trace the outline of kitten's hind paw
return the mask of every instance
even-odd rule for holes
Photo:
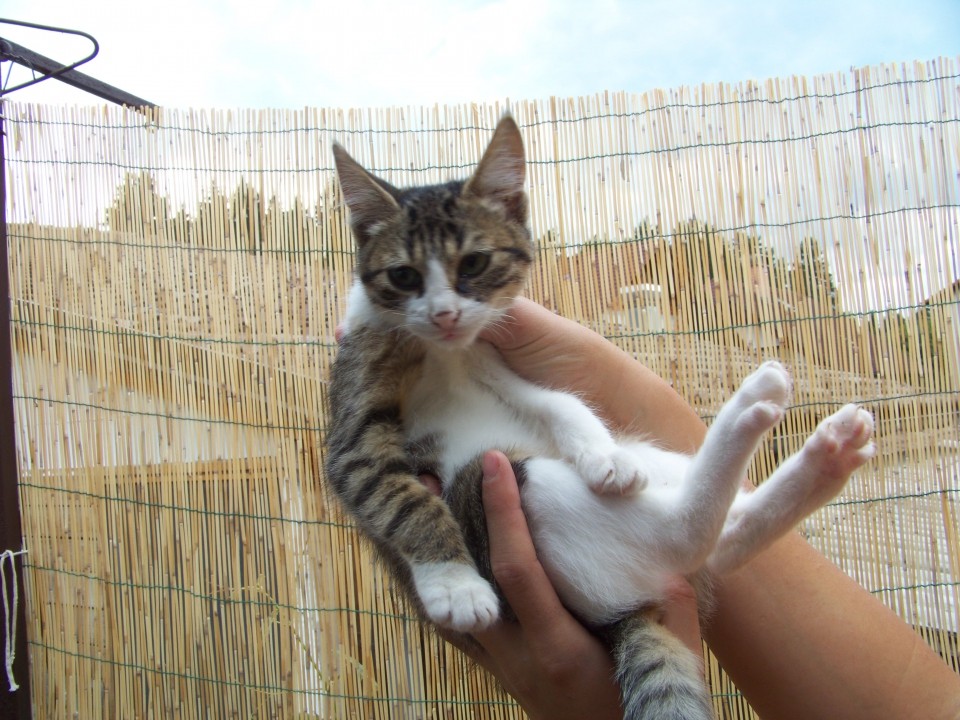
[[[413,579],[424,610],[429,619],[441,627],[464,633],[485,629],[496,621],[499,615],[499,601],[490,584],[480,576],[472,566],[463,563],[442,562],[412,565]]]
[[[787,371],[778,361],[767,361],[744,380],[735,396],[724,410],[735,418],[738,425],[751,434],[757,434],[765,432],[776,424],[782,418],[791,389],[791,379]]]
[[[807,443],[810,452],[815,454],[822,467],[822,472],[832,477],[845,477],[873,457],[877,451],[873,442],[874,421],[870,412],[854,404],[848,404],[821,422]]]
[[[867,411],[854,404],[848,404],[821,422],[805,443],[799,454],[800,467],[805,470],[799,477],[804,478],[806,513],[821,506],[837,495],[843,488],[852,473],[876,454],[876,449],[872,440],[874,425],[872,415]]]
[[[743,381],[739,393],[744,395],[748,402],[766,401],[783,407],[786,403],[791,389],[791,379],[789,374],[782,364],[776,361],[766,361]]]

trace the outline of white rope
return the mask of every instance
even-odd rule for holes
[[[26,550],[16,551],[7,550],[0,553],[0,587],[2,587],[3,607],[3,617],[5,636],[5,646],[4,650],[5,666],[10,692],[16,691],[19,687],[13,676],[13,668],[16,652],[16,637],[18,604],[19,600],[18,591],[18,582],[15,557],[19,555],[26,554]],[[6,565],[10,565],[12,582],[12,605],[7,591]]]

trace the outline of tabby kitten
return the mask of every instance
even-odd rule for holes
[[[481,498],[481,454],[492,447],[506,452],[521,483],[522,501],[540,559],[565,604],[612,645],[627,719],[698,720],[713,717],[699,660],[648,615],[661,602],[671,577],[722,574],[743,563],[839,492],[851,471],[873,455],[871,415],[850,404],[823,422],[799,452],[785,462],[753,493],[738,488],[761,438],[782,416],[791,383],[782,366],[769,362],[750,375],[714,420],[700,451],[691,456],[667,452],[641,439],[617,439],[576,396],[532,385],[509,370],[491,346],[476,339],[481,330],[499,322],[523,287],[535,252],[528,232],[523,145],[517,125],[507,116],[499,124],[474,174],[466,181],[400,190],[365,171],[339,145],[334,147],[336,167],[357,244],[357,281],[350,295],[344,333],[331,376],[327,475],[331,487],[379,552],[424,618],[444,628],[466,634],[493,624],[504,611],[491,574]],[[441,478],[442,498],[432,495],[416,478],[425,471]]]

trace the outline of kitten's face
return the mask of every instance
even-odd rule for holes
[[[445,347],[463,347],[473,342],[483,328],[497,321],[521,291],[531,263],[532,246],[526,226],[526,203],[523,191],[523,153],[519,133],[512,119],[502,120],[474,175],[465,183],[458,182],[399,191],[366,172],[341,150],[335,147],[338,171],[358,245],[358,272],[372,309],[382,324],[406,330],[427,341]]]

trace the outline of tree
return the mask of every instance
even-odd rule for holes
[[[790,271],[790,283],[794,304],[803,307],[818,316],[833,315],[837,313],[837,288],[824,253],[816,238],[808,237],[801,240],[797,258]]]
[[[231,244],[236,247],[256,252],[262,249],[264,240],[265,224],[265,214],[263,204],[258,191],[243,178],[231,196],[228,204]]]
[[[317,237],[319,226],[318,219],[309,213],[299,196],[295,196],[291,207],[283,209],[276,197],[272,197],[268,204],[264,218],[265,227],[269,227],[273,237],[278,239],[282,238],[282,250],[301,251],[318,246]]]
[[[157,237],[163,233],[168,219],[168,199],[157,192],[154,178],[144,170],[137,173],[127,173],[117,190],[114,200],[107,209],[105,221],[109,231],[117,233],[131,233],[141,237]]]
[[[201,246],[214,248],[231,247],[229,229],[229,204],[227,196],[220,190],[214,182],[211,186],[210,195],[199,203],[191,237],[194,243]]]

